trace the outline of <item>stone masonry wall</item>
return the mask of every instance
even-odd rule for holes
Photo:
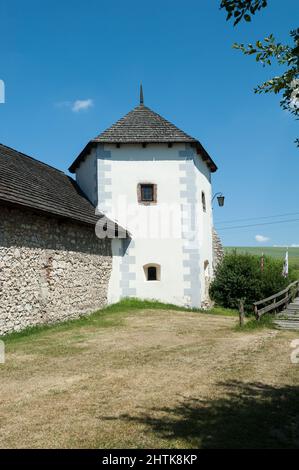
[[[35,214],[30,211],[0,206],[0,335],[13,331],[18,331],[26,327],[46,323],[51,323],[77,317],[91,312],[106,305],[108,285],[112,267],[111,244],[109,239],[101,240],[95,236],[94,227],[75,223]]]
[[[224,255],[224,250],[220,238],[217,233],[215,229],[213,227],[212,232],[213,254],[213,266],[214,270],[216,270],[218,265],[222,260]]]

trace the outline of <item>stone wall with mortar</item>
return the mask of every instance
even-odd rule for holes
[[[214,228],[212,230],[213,251],[213,265],[214,271],[216,270],[218,265],[222,260],[224,256],[224,251],[222,243],[220,238],[218,234]]]
[[[104,306],[107,300],[107,293],[112,264],[111,247],[111,241],[107,239],[101,240],[95,236],[94,227],[52,217],[32,213],[31,211],[0,206],[0,335],[38,324],[52,323],[78,317],[91,312]]]

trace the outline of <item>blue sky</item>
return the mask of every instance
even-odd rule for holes
[[[225,21],[225,13],[219,10],[220,0],[163,0],[139,1],[61,0],[1,0],[0,7],[1,26],[0,35],[0,77],[6,84],[6,103],[0,105],[0,141],[65,171],[88,140],[113,123],[137,104],[139,83],[143,83],[146,104],[201,141],[218,165],[219,170],[213,177],[213,192],[222,191],[226,197],[225,207],[221,209],[215,205],[214,218],[217,227],[246,225],[299,218],[299,151],[293,142],[298,135],[298,122],[279,108],[279,97],[269,95],[259,96],[253,94],[253,86],[278,73],[277,69],[263,68],[231,47],[233,42],[252,42],[273,32],[280,41],[288,41],[288,31],[298,26],[299,10],[298,0],[270,1],[269,7],[257,15],[251,23],[242,24],[235,28]],[[256,234],[270,239],[263,244],[272,245],[299,244],[299,221],[224,230],[218,230],[226,245],[260,245],[255,239]],[[80,101],[92,100],[93,105],[76,111],[74,107],[80,108]],[[247,220],[256,218],[290,213],[295,215],[267,219]]]

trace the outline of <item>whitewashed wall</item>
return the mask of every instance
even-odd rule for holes
[[[96,156],[96,150],[93,148],[87,158],[82,161],[76,171],[76,180],[81,189],[93,205],[97,205],[97,174],[96,167],[97,163]]]
[[[165,144],[150,144],[144,148],[140,145],[121,145],[119,149],[114,145],[98,145],[95,152],[86,158],[77,171],[77,180],[83,191],[90,195],[94,186],[95,157],[97,161],[97,197],[99,209],[128,229],[132,235],[132,242],[117,240],[112,242],[113,258],[113,267],[109,285],[108,302],[117,302],[121,297],[132,296],[157,299],[165,302],[196,307],[201,306],[206,297],[204,263],[207,259],[209,263],[208,274],[212,276],[212,221],[210,171],[191,146],[176,143],[170,148]],[[148,206],[138,204],[137,195],[137,183],[153,183],[157,185],[157,204]],[[185,236],[190,232],[190,221],[182,212],[182,204],[191,205],[198,217],[197,233],[199,238],[190,247],[186,246]],[[146,281],[143,266],[150,263],[161,265],[161,281]],[[176,228],[175,233],[164,236],[168,229],[167,215],[168,209],[173,214],[171,219]],[[150,234],[146,231],[141,235],[138,230],[138,225],[144,227],[150,218]],[[203,214],[201,202],[201,191],[205,191],[207,211]],[[126,207],[131,209],[131,217],[127,218]],[[161,218],[161,206],[165,212]],[[118,210],[123,203],[123,209]]]

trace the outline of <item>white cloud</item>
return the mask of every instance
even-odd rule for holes
[[[78,112],[86,110],[87,110],[95,105],[92,99],[85,99],[85,100],[65,101],[55,103],[55,106],[59,108],[68,108],[77,113]]]
[[[299,244],[291,244],[291,247],[294,248],[298,248],[299,246]]]
[[[256,241],[260,243],[262,243],[266,242],[270,240],[270,238],[262,235],[256,235],[255,238]]]
[[[91,99],[87,99],[85,100],[77,100],[72,103],[72,107],[71,108],[73,112],[77,112],[91,108],[93,105],[93,100]]]

